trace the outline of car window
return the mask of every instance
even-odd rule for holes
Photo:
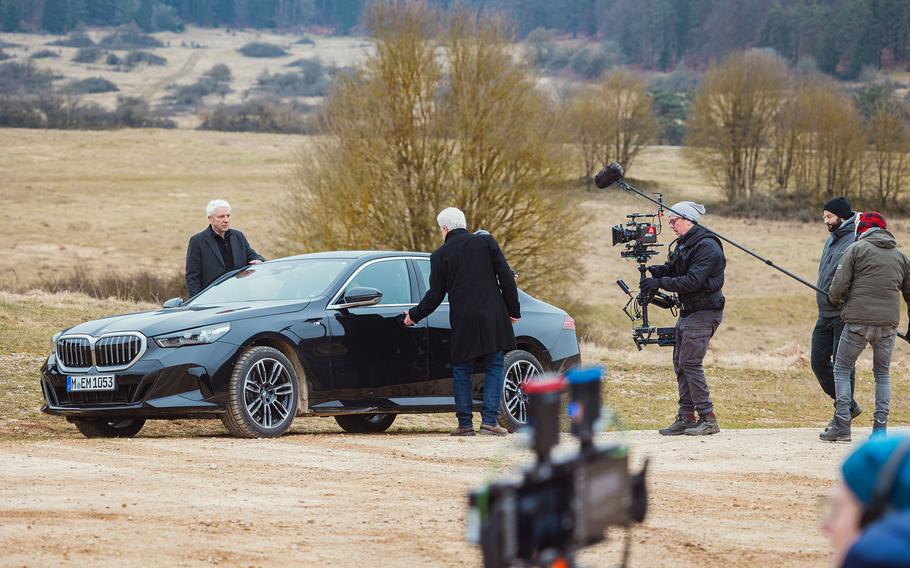
[[[416,264],[418,268],[418,273],[424,284],[424,289],[429,291],[430,284],[429,286],[430,271],[431,273],[430,263],[429,259],[417,259]],[[448,294],[446,294],[442,302],[448,302]]]
[[[198,295],[190,303],[194,305],[231,302],[243,302],[257,300],[307,300],[324,294],[331,283],[335,281],[350,261],[331,259],[313,259],[309,260],[282,261],[251,265]]]
[[[360,287],[365,287],[377,289],[382,292],[380,305],[395,304],[412,304],[410,282],[406,260],[389,260],[372,263],[357,273],[347,287],[345,291]]]

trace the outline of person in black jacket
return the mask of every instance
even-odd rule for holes
[[[476,361],[481,363],[485,370],[480,434],[506,435],[508,430],[498,425],[500,399],[504,381],[503,353],[516,347],[512,325],[520,316],[520,308],[514,276],[497,242],[489,233],[472,234],[467,231],[464,213],[456,208],[447,208],[438,215],[437,220],[445,243],[430,256],[429,289],[419,304],[405,313],[404,324],[412,325],[431,314],[448,294],[451,330],[453,386],[458,426],[451,434],[457,436],[471,436],[475,434],[472,421],[472,390],[471,375]]]
[[[230,228],[231,208],[225,200],[213,200],[208,203],[206,211],[210,226],[190,238],[186,256],[186,286],[190,297],[193,297],[222,275],[228,272],[247,265],[263,262],[265,258],[258,254],[251,246],[242,232]]]
[[[652,295],[658,288],[678,293],[682,307],[676,327],[676,343],[674,347],[673,360],[678,383],[679,411],[675,421],[668,427],[658,430],[663,435],[708,435],[718,433],[719,428],[702,363],[710,341],[721,322],[725,300],[722,291],[726,261],[720,239],[696,223],[705,211],[704,206],[690,201],[683,201],[673,206],[672,210],[683,215],[669,215],[669,223],[678,237],[671,247],[667,263],[647,268],[653,277],[643,279],[640,284],[641,293],[646,296]]]

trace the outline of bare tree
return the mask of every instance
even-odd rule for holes
[[[761,183],[760,168],[763,161],[762,154],[771,137],[774,121],[787,96],[788,71],[783,59],[764,52],[751,51],[733,54],[708,71],[694,98],[689,123],[689,156],[700,166],[710,173],[729,200],[751,196],[758,191]]]
[[[876,192],[872,200],[876,207],[885,208],[895,205],[900,193],[906,189],[910,175],[910,135],[903,114],[894,103],[880,103],[876,108],[867,126],[868,134],[871,147],[870,151],[875,183]]]
[[[278,206],[285,230],[283,247],[289,252],[358,248],[432,250],[440,244],[434,216],[446,205],[463,208],[472,227],[492,231],[520,275],[523,288],[553,297],[581,271],[576,255],[583,242],[584,216],[561,185],[566,176],[555,111],[547,98],[535,90],[530,74],[513,59],[508,35],[499,21],[460,11],[445,18],[422,2],[402,0],[372,4],[367,21],[376,42],[376,54],[350,76],[340,79],[328,98],[324,119],[327,136],[319,139],[300,156],[288,198]]]
[[[575,92],[568,102],[569,126],[573,140],[578,143],[585,180],[589,180],[598,168],[608,162],[617,160],[628,169],[642,149],[653,140],[659,130],[659,126],[653,115],[645,81],[628,70],[617,70],[606,75],[604,79],[596,84],[583,87]]]

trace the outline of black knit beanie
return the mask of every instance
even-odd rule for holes
[[[843,219],[847,219],[851,217],[853,213],[850,203],[846,198],[841,196],[842,197],[836,197],[827,202],[823,207],[823,211],[828,211]]]

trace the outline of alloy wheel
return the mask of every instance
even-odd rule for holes
[[[505,376],[504,395],[505,407],[514,420],[522,424],[527,423],[527,412],[528,398],[523,389],[529,380],[539,375],[539,371],[533,363],[523,360],[519,360],[512,364],[508,369]]]
[[[246,409],[251,419],[262,428],[271,429],[283,424],[288,418],[293,407],[294,390],[291,377],[285,366],[274,358],[263,358],[256,362],[250,369],[245,377],[243,390]]]

